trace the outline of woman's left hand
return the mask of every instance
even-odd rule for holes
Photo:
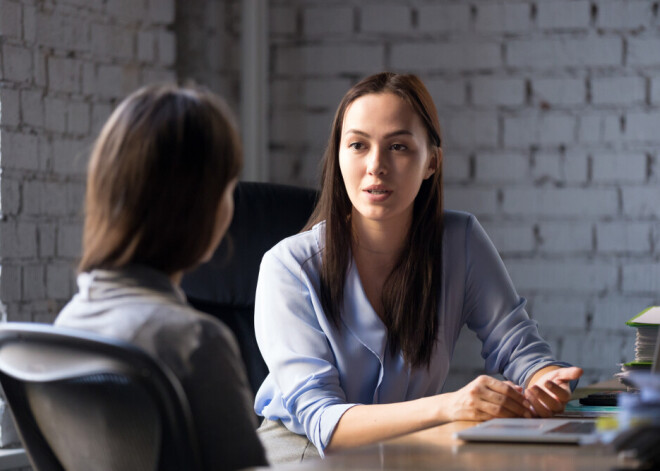
[[[566,405],[571,398],[570,382],[579,378],[583,372],[582,368],[574,367],[554,367],[550,367],[544,368],[535,373],[524,393],[526,399],[531,403],[536,414],[541,417],[550,417],[555,414],[563,411]]]

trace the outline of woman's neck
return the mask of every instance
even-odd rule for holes
[[[406,222],[399,219],[393,220],[379,221],[369,220],[354,214],[352,218],[352,229],[354,232],[354,238],[352,246],[355,258],[368,259],[378,263],[378,265],[389,265],[390,270],[398,258],[405,245],[412,217],[412,213]]]

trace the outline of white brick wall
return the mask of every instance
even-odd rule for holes
[[[502,254],[520,294],[529,299],[529,310],[561,358],[587,368],[585,382],[605,378],[617,370],[616,362],[632,358],[632,334],[622,323],[647,305],[660,302],[655,265],[660,264],[660,211],[656,202],[660,199],[660,19],[657,6],[648,0],[484,0],[468,2],[422,0],[366,2],[358,0],[270,0],[271,9],[284,10],[271,33],[272,117],[303,123],[332,114],[344,90],[363,75],[383,69],[417,73],[424,79],[437,105],[442,126],[447,207],[471,211],[477,214]],[[323,129],[306,129],[312,140],[293,136],[291,142],[272,134],[270,143],[276,150],[272,178],[280,182],[314,185],[319,160],[327,135]],[[463,384],[481,368],[478,340],[462,334],[448,388]],[[327,127],[326,122],[318,120],[313,126]],[[276,129],[287,129],[287,123],[278,123]]]
[[[157,72],[174,78],[176,39],[171,30],[174,19],[174,0],[153,0],[136,2],[132,0],[57,0],[48,2],[25,0],[0,0],[0,199],[2,216],[0,220],[0,299],[6,307],[9,320],[50,322],[76,289],[73,282],[76,261],[80,254],[85,169],[90,145],[97,131],[118,101]]]

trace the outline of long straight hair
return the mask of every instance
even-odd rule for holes
[[[155,85],[140,89],[125,99],[112,114],[104,126],[94,146],[88,168],[82,256],[78,271],[89,271],[95,269],[117,269],[133,263],[145,265],[170,275],[194,267],[207,251],[213,239],[219,203],[228,184],[239,174],[242,164],[240,140],[231,113],[223,100],[211,93],[200,89],[180,88],[173,85]]]
[[[393,356],[400,351],[408,364],[413,367],[429,366],[436,340],[438,325],[438,307],[442,276],[443,195],[442,186],[441,135],[437,111],[429,92],[417,76],[389,73],[381,73],[365,78],[350,89],[342,99],[335,115],[329,140],[324,157],[321,181],[322,186],[319,201],[305,228],[310,228],[318,222],[325,221],[325,246],[323,251],[320,290],[321,302],[326,315],[336,327],[340,330],[346,272],[349,266],[351,244],[353,235],[350,218],[352,208],[339,167],[339,150],[344,118],[347,108],[357,99],[368,94],[393,93],[408,103],[419,116],[428,134],[429,150],[437,156],[437,167],[435,173],[423,182],[414,202],[412,222],[404,248],[384,284],[382,292],[383,320],[388,332],[389,351]]]

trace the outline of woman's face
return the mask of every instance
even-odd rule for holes
[[[439,155],[430,151],[428,134],[420,118],[411,106],[393,93],[372,93],[361,97],[352,102],[346,110],[342,126],[339,153],[339,165],[346,189],[353,206],[352,217],[378,221],[398,221],[402,224],[409,224],[412,218],[413,203],[423,181],[434,173]]]
[[[232,219],[234,211],[234,204],[233,193],[238,179],[234,179],[226,186],[217,209],[216,218],[216,223],[211,243],[201,262],[206,262],[210,260],[220,242],[226,233]]]

